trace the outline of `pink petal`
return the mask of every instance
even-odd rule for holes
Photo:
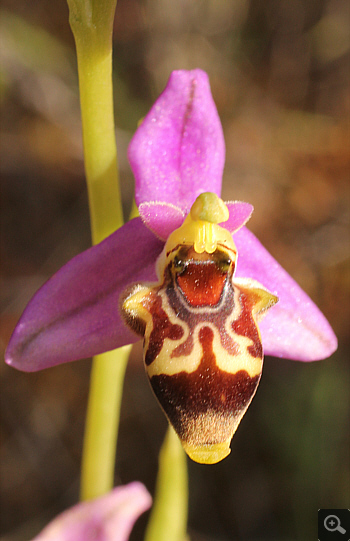
[[[169,203],[161,202],[142,203],[139,207],[139,213],[145,225],[159,238],[165,241],[174,230],[181,226],[190,209],[182,209]],[[233,234],[248,221],[254,209],[251,204],[243,202],[236,201],[234,202],[225,202],[228,208],[230,214],[228,220],[220,224]]]
[[[162,243],[145,227],[140,218],[135,218],[99,244],[73,258],[39,289],[27,306],[12,336],[5,355],[5,359],[7,363],[23,371],[35,371],[62,363],[88,357],[138,340],[139,338],[126,328],[119,314],[119,296],[130,283],[141,281],[151,281],[156,279],[155,262],[163,247]]]
[[[99,541],[127,541],[134,523],[139,516],[151,506],[151,497],[144,486],[137,481],[128,485],[116,488],[107,494],[95,500],[80,503],[64,512],[55,518],[33,541],[86,541],[90,540]]]
[[[138,209],[141,217],[145,225],[159,238],[165,241],[173,231],[182,225],[186,214],[179,208],[169,203],[161,202],[150,202],[148,203],[142,203]]]
[[[323,359],[330,356],[337,348],[337,338],[325,317],[302,289],[277,262],[245,226],[234,235],[234,240],[238,250],[237,277],[255,278],[268,289],[279,297],[279,302],[269,310],[260,324],[260,327],[265,354],[303,361],[311,361]]]
[[[225,153],[225,147],[222,129],[216,108],[212,98],[207,74],[199,69],[191,71],[176,71],[172,73],[164,91],[155,103],[136,132],[129,146],[129,159],[135,178],[135,198],[138,206],[143,202],[157,201],[171,203],[184,209],[189,209],[198,195],[203,192],[210,191],[220,195]]]
[[[233,234],[245,224],[249,220],[254,208],[251,204],[244,202],[237,201],[231,202],[224,202],[227,207],[230,215],[228,220],[220,225],[225,228]]]

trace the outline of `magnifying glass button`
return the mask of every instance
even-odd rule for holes
[[[328,515],[325,519],[324,521],[324,525],[327,530],[332,532],[337,531],[341,532],[339,533],[345,534],[346,530],[341,526],[340,519],[335,515]]]

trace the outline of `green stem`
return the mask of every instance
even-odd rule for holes
[[[87,500],[92,499],[112,490],[114,477],[115,452],[117,441],[118,425],[125,370],[131,346],[124,347],[95,357],[93,362],[86,422],[81,477],[81,500]]]
[[[97,243],[110,234],[123,224],[123,218],[120,191],[118,178],[117,151],[115,139],[112,75],[112,26],[105,28],[105,23],[96,15],[97,22],[86,27],[80,22],[71,23],[76,42],[83,135],[85,168],[88,191],[93,244]]]
[[[123,224],[123,217],[118,177],[117,154],[115,138],[112,78],[112,34],[116,0],[68,0],[70,23],[76,43],[84,150],[85,173],[87,182],[93,244],[100,242]],[[124,375],[130,346],[98,355],[93,359],[83,452],[81,490],[81,498],[85,500],[97,497],[109,491],[113,487],[116,444]]]
[[[169,426],[159,457],[159,466],[156,489],[155,499],[149,523],[146,532],[145,541],[184,541],[186,537],[188,494],[188,484],[186,456],[179,440],[173,429]]]

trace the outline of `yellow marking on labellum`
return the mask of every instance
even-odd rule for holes
[[[256,358],[249,354],[248,347],[252,346],[253,342],[250,338],[237,335],[231,331],[230,333],[237,347],[235,354],[231,355],[223,345],[221,339],[219,331],[212,323],[205,321],[201,321],[193,330],[191,334],[193,338],[193,346],[190,354],[172,357],[174,351],[185,339],[174,341],[167,339],[164,340],[163,347],[158,355],[151,365],[147,367],[147,372],[150,378],[155,375],[165,374],[170,376],[180,372],[184,372],[191,373],[198,369],[203,353],[203,349],[198,338],[200,331],[204,326],[212,329],[214,335],[213,342],[213,349],[217,367],[228,373],[234,374],[241,370],[245,370],[249,376],[253,377],[261,373],[262,359]],[[177,319],[172,322],[177,324],[179,320]]]
[[[235,285],[239,288],[240,291],[244,291],[254,298],[254,303],[252,307],[252,313],[255,320],[261,320],[266,311],[278,302],[278,297],[270,292],[265,288],[257,281],[253,279],[245,278],[235,278],[234,281]]]
[[[144,304],[146,298],[151,294],[152,288],[144,285],[138,284],[128,293],[123,301],[123,305],[122,307],[123,313],[127,320],[126,322],[130,325],[132,321],[137,321],[138,325],[141,320],[143,324],[153,325],[153,321],[152,317],[150,313],[146,308]],[[144,335],[144,330],[140,333],[134,328],[132,329],[139,334]]]
[[[237,250],[229,232],[217,224],[227,220],[228,214],[226,206],[215,194],[202,194],[196,201],[182,226],[171,234],[157,262],[158,283],[146,285],[137,284],[124,293],[121,309],[127,323],[135,332],[144,337],[144,363],[152,389],[169,421],[176,431],[186,452],[196,462],[211,464],[220,461],[230,453],[230,442],[255,393],[260,380],[263,362],[263,353],[260,333],[257,323],[263,315],[279,299],[253,279],[234,279],[237,256]]]
[[[135,316],[140,317],[146,320],[151,317],[148,312],[143,305],[144,298],[152,291],[152,288],[142,284],[138,284],[133,290],[131,295],[127,295],[124,301],[123,309]]]

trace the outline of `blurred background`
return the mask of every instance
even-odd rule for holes
[[[192,541],[277,541],[317,539],[317,509],[349,507],[349,293],[350,289],[349,224],[349,96],[350,8],[346,0],[232,0],[118,0],[114,38],[115,113],[125,215],[130,211],[134,181],[126,157],[126,148],[138,122],[164,88],[171,70],[201,67],[208,72],[225,135],[227,152],[222,198],[247,200],[256,207],[249,227],[314,300],[328,318],[339,339],[339,350],[328,360],[307,364],[266,357],[261,385],[232,442],[232,454],[220,464],[208,467],[189,462],[190,487],[189,532]],[[75,51],[64,0],[3,0],[1,11],[1,162],[2,184],[1,235],[1,347],[3,351],[25,305],[37,288],[70,258],[90,246],[89,219],[84,175]],[[38,533],[56,514],[75,503],[78,497],[80,460],[91,361],[84,360],[32,374],[19,373],[1,363],[1,541],[26,541]],[[142,364],[141,344],[135,345],[126,375],[115,482],[119,484],[141,479],[152,493],[154,488],[158,453],[167,424],[149,388]],[[130,540],[141,541],[148,514],[138,521]]]

